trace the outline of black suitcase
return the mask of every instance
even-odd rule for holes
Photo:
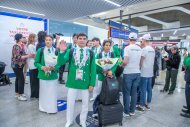
[[[99,125],[100,127],[103,126],[112,124],[119,123],[120,126],[122,126],[123,112],[123,107],[121,103],[117,103],[119,104],[105,105],[100,104],[98,107],[98,115]]]

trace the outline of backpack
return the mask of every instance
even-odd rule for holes
[[[109,52],[111,53],[111,58],[114,58],[114,53],[113,52]],[[99,57],[101,60],[102,56],[102,52],[99,53]]]
[[[119,85],[118,81],[114,78],[107,77],[103,80],[102,84],[102,88],[100,94],[100,103],[103,104],[107,105],[116,104],[119,102]]]
[[[1,85],[8,85],[12,84],[8,75],[4,74],[3,74],[1,75],[0,76],[0,82],[2,82],[2,84],[0,84]]]

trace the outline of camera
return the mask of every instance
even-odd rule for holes
[[[57,33],[53,34],[53,36],[54,40],[56,37],[56,35],[60,36],[64,36],[64,35],[60,33]]]

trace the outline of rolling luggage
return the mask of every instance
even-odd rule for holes
[[[98,107],[98,115],[99,125],[100,127],[103,126],[112,124],[119,123],[119,126],[122,126],[123,111],[123,107],[121,103],[119,102],[118,104],[106,105],[100,104]]]

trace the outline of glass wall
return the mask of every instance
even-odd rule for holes
[[[72,37],[73,33],[86,33],[88,36],[88,28],[87,26],[83,26],[71,23],[61,21],[49,20],[49,34],[60,33],[64,34],[64,39],[65,39],[67,43],[72,43]]]

